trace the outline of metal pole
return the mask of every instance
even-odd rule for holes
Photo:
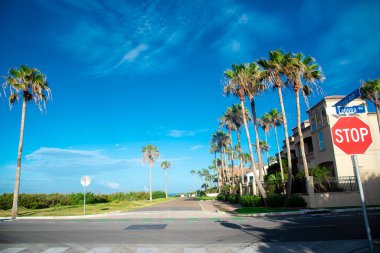
[[[357,155],[352,155],[351,157],[354,169],[355,174],[357,181],[357,183],[359,190],[361,201],[362,208],[363,212],[363,216],[366,229],[367,236],[369,243],[369,248],[371,253],[374,253],[374,250],[372,242],[372,238],[366,210],[366,207],[364,194],[361,181],[358,165]]]
[[[84,217],[86,214],[86,186],[84,186]]]

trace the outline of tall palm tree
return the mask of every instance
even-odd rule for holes
[[[222,184],[224,184],[226,175],[225,170],[226,170],[225,161],[224,156],[225,158],[226,150],[230,142],[230,140],[228,134],[227,134],[221,130],[217,130],[214,134],[212,134],[211,144],[215,144],[217,145],[219,150],[220,150],[221,168],[221,172]]]
[[[204,169],[206,168],[202,169],[202,171],[204,178],[205,192],[207,195],[207,191],[209,180],[210,174],[208,170],[209,169]]]
[[[241,127],[244,123],[243,124],[242,108],[240,104],[236,104],[231,107],[232,109],[232,113],[234,121],[234,123],[236,127],[236,132],[238,144],[237,149],[239,160],[240,178],[241,176],[240,185],[240,193],[242,196],[243,192],[244,179],[243,166],[243,154],[241,146]],[[252,119],[248,111],[245,111],[245,116],[247,120],[247,121],[251,121]]]
[[[215,167],[217,171],[218,177],[218,192],[220,193],[221,180],[220,179],[220,169],[218,165],[217,164],[217,158],[216,156],[217,152],[220,152],[219,148],[218,150],[218,145],[214,143],[211,143],[210,146],[210,153],[214,154],[214,158],[213,162]]]
[[[169,169],[171,167],[171,163],[168,161],[163,161],[161,164],[161,168],[164,169],[165,173],[165,188],[166,198],[168,198],[168,184],[167,169]]]
[[[226,111],[223,116],[219,118],[220,127],[224,127],[227,129],[230,140],[229,143],[231,147],[233,147],[233,145],[232,131],[236,131],[237,129],[236,121],[235,116],[236,116],[233,111],[232,107],[227,107]],[[235,176],[234,169],[234,155],[233,148],[229,149],[229,154],[231,162],[231,167],[232,167],[231,171],[232,175],[232,186],[234,189],[235,185],[235,181],[234,174]]]
[[[277,108],[274,108],[268,113],[270,117],[270,123],[273,127],[275,132],[276,141],[278,154],[278,161],[280,166],[281,176],[281,180],[284,181],[284,177],[283,168],[282,164],[279,144],[277,131],[277,127],[281,125],[283,121],[283,118],[280,112],[277,111]]]
[[[363,99],[367,99],[372,101],[374,103],[377,117],[378,126],[380,132],[380,115],[379,111],[380,89],[380,78],[377,78],[379,79],[365,81],[361,81],[362,84],[360,88],[361,96]]]
[[[200,180],[199,183],[201,184],[198,184],[199,191],[200,193],[201,191],[203,178],[204,174],[203,176],[203,171],[199,170],[197,171],[197,175],[198,175]],[[199,195],[199,197],[201,197],[201,192]]]
[[[193,176],[193,188],[196,193],[195,184],[195,177],[196,171],[195,170],[191,170],[190,172]]]
[[[248,144],[251,162],[251,169],[254,175],[254,179],[261,195],[266,202],[266,192],[257,174],[255,166],[252,148],[248,127],[245,110],[245,103],[244,105],[245,97],[245,91],[244,87],[246,87],[251,81],[251,75],[250,71],[249,66],[245,65],[232,65],[232,70],[225,70],[224,74],[226,78],[226,84],[224,87],[224,93],[228,95],[231,94],[237,96],[240,101],[241,106],[242,110],[242,116]]]
[[[23,144],[26,108],[27,102],[33,100],[40,110],[46,109],[46,101],[51,98],[51,92],[47,82],[46,76],[39,70],[35,68],[30,68],[25,65],[21,65],[20,68],[10,68],[7,76],[4,76],[5,80],[3,87],[4,91],[9,90],[9,100],[10,108],[22,96],[23,101],[22,106],[21,124],[20,131],[16,172],[13,201],[12,210],[12,218],[16,218],[18,211],[18,200],[20,184],[21,165]]]
[[[261,59],[256,62],[263,68],[266,73],[265,74],[266,81],[272,84],[275,89],[277,90],[283,118],[283,124],[285,137],[285,141],[287,153],[288,167],[288,175],[287,193],[288,197],[291,195],[292,183],[293,178],[292,173],[292,164],[290,146],[287,121],[285,109],[283,100],[282,91],[284,84],[281,78],[284,74],[285,67],[289,58],[289,54],[284,54],[281,50],[277,49],[269,52],[269,59]]]
[[[256,114],[256,110],[255,97],[262,94],[262,92],[266,90],[267,86],[265,82],[265,76],[266,72],[261,70],[259,65],[255,63],[249,64],[250,82],[247,83],[247,85],[243,86],[246,93],[250,102],[253,122],[255,137],[256,148],[258,160],[259,174],[260,180],[263,181],[264,177],[263,178],[264,165],[262,157],[262,151],[260,148],[258,129],[258,123]]]
[[[156,159],[158,159],[160,154],[158,148],[155,146],[151,144],[149,144],[147,145],[142,147],[143,157],[144,162],[149,162],[149,169],[150,167],[149,174],[150,192],[150,201],[152,201],[152,168],[154,163]]]
[[[298,132],[300,144],[300,149],[304,170],[304,174],[307,179],[309,175],[308,166],[305,153],[304,143],[302,130],[301,125],[301,116],[300,101],[299,97],[300,91],[308,91],[312,90],[308,84],[312,85],[316,85],[317,81],[324,81],[324,76],[320,67],[315,61],[312,57],[305,57],[301,52],[296,54],[292,54],[287,63],[284,72],[288,80],[288,82],[292,87],[295,94],[296,101],[297,123]]]
[[[271,116],[267,113],[265,113],[261,118],[257,119],[258,124],[261,126],[264,132],[265,138],[265,142],[268,143],[268,135],[272,126],[270,122],[270,120]],[[269,155],[267,150],[266,155],[267,161],[268,167],[269,165]]]

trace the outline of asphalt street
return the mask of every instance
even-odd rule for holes
[[[276,252],[292,252],[287,250],[296,250],[296,252],[348,252],[366,245],[366,237],[362,215],[356,212],[349,212],[332,215],[315,215],[264,217],[259,218],[249,217],[236,217],[232,216],[203,218],[151,218],[147,217],[133,218],[111,217],[107,219],[84,219],[46,220],[4,220],[0,222],[0,252],[44,252],[45,248],[54,249],[49,252],[67,252],[74,247],[74,252],[92,252],[87,249],[92,248],[99,248],[95,252],[111,252],[106,250],[112,248],[112,252],[154,252],[146,249],[166,249],[159,252],[170,252],[170,248],[180,250],[172,252],[186,252],[185,249],[199,249],[195,251],[187,250],[188,253],[209,252],[274,252],[275,247],[282,247],[282,250]],[[173,202],[146,209],[145,211],[157,212],[174,209],[179,205],[179,210],[193,210],[197,202],[185,202],[179,203]],[[380,241],[380,211],[369,211],[369,220],[375,241]],[[243,251],[235,251],[240,246],[244,246]],[[5,251],[17,248],[22,251]],[[303,251],[305,246],[308,251]]]

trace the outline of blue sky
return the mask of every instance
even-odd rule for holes
[[[0,75],[6,75],[9,68],[24,64],[38,68],[46,74],[54,98],[47,106],[47,112],[41,113],[35,105],[29,104],[27,109],[23,157],[21,192],[81,192],[80,177],[89,174],[93,180],[88,190],[94,192],[139,191],[149,189],[148,166],[141,161],[141,146],[151,143],[158,146],[163,160],[172,161],[172,167],[169,171],[169,192],[183,192],[192,190],[191,169],[202,169],[211,164],[213,157],[209,152],[210,135],[218,128],[217,120],[236,99],[223,97],[221,83],[223,72],[234,63],[250,62],[268,55],[268,51],[280,48],[286,51],[299,52],[315,57],[326,75],[326,81],[321,85],[326,95],[346,94],[359,86],[359,80],[379,77],[380,39],[380,3],[376,1],[235,1],[231,0],[205,1],[85,1],[68,0],[46,1],[42,0],[18,1],[0,1],[1,16]],[[11,192],[13,188],[21,112],[21,103],[17,104],[10,110],[4,93],[0,98],[1,133],[0,150],[0,192]],[[270,92],[257,99],[259,116],[275,107],[279,108],[276,93]],[[285,92],[286,107],[290,126],[295,126],[295,109],[293,93]],[[164,175],[158,161],[153,170],[153,190],[163,189]],[[322,94],[315,94],[310,100],[311,106],[322,98]],[[275,142],[270,140],[271,154],[276,153]]]

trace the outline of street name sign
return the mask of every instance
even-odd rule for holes
[[[360,89],[360,87],[352,92],[335,104],[334,106],[336,109],[337,114],[341,114],[339,112],[339,108],[342,107],[344,107],[349,103],[357,98],[361,96]]]
[[[355,116],[347,116],[345,117],[340,117],[332,128],[332,135],[334,144],[347,154],[350,155],[364,154],[369,147],[373,141],[371,134],[370,127],[364,122],[359,118]]]
[[[355,114],[366,113],[365,106],[363,105],[357,105],[359,106],[355,106],[347,107],[349,106],[343,107],[337,107],[338,113],[339,114]]]

